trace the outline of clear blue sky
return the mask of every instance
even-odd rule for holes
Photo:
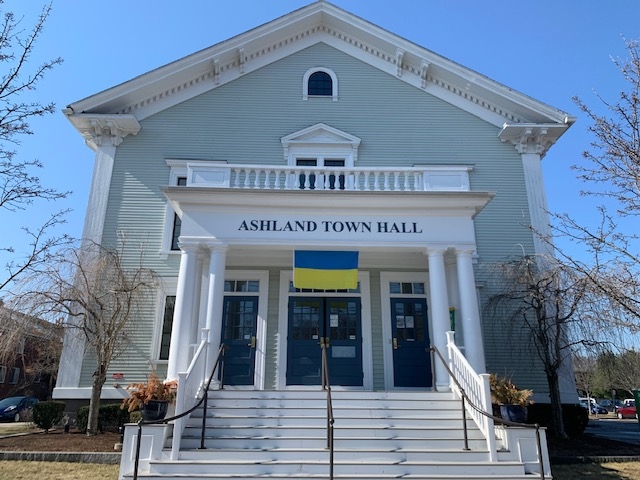
[[[333,0],[334,4],[375,24],[521,92],[578,117],[578,121],[549,152],[543,162],[550,210],[568,213],[587,220],[592,214],[578,194],[580,186],[569,166],[582,161],[581,153],[589,145],[588,122],[570,99],[576,94],[597,110],[601,108],[593,91],[614,102],[624,85],[609,57],[626,56],[623,38],[640,38],[640,0],[500,0]],[[41,224],[48,212],[67,207],[74,209],[68,217],[67,232],[78,238],[81,234],[92,171],[94,155],[60,110],[69,104],[260,25],[308,4],[311,0],[110,0],[104,1],[54,0],[52,13],[33,58],[32,63],[60,56],[65,62],[49,73],[37,90],[37,97],[44,102],[55,101],[58,113],[31,123],[35,134],[22,139],[18,154],[25,159],[38,158],[46,165],[40,176],[45,184],[74,192],[68,201],[52,204],[42,203],[20,215],[0,213],[3,235],[1,245],[13,244],[21,251],[20,226]],[[3,9],[24,17],[23,28],[31,29],[44,0],[5,0]],[[0,255],[0,263],[5,264],[6,256]]]

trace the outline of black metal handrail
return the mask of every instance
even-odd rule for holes
[[[333,480],[334,462],[334,426],[335,420],[333,412],[331,389],[329,378],[329,374],[327,356],[327,351],[326,344],[322,343],[322,389],[327,391],[327,447],[329,450],[329,480]]]
[[[156,420],[142,420],[137,421],[138,429],[135,460],[134,463],[133,480],[137,480],[140,456],[142,431],[142,427],[146,425],[161,424],[166,424],[170,422],[189,415],[204,403],[203,420],[202,424],[200,448],[204,448],[204,441],[206,426],[206,412],[208,400],[208,394],[209,388],[218,367],[220,364],[220,389],[224,389],[224,355],[228,346],[221,344],[210,376],[204,389],[204,394],[194,406],[185,411],[174,416]]]
[[[468,435],[465,411],[465,400],[469,406],[482,415],[504,425],[525,428],[533,428],[536,432],[536,443],[540,468],[540,476],[541,480],[545,480],[544,465],[539,424],[530,424],[514,422],[506,420],[500,417],[497,417],[487,412],[473,403],[456,377],[450,368],[447,362],[438,349],[434,346],[430,346],[427,350],[433,355],[435,353],[460,391],[461,399],[463,421],[464,443],[464,449],[469,451],[468,442]],[[435,363],[432,356],[432,365]]]

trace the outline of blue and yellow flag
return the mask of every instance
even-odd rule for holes
[[[293,279],[295,288],[330,290],[347,289],[357,289],[358,251],[294,251],[294,275]]]

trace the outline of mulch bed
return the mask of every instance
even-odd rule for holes
[[[94,436],[89,436],[74,429],[69,433],[65,433],[61,430],[51,430],[48,434],[42,433],[37,433],[0,438],[0,451],[70,452],[108,452],[113,453],[115,444],[120,441],[120,435],[117,433],[108,432]]]

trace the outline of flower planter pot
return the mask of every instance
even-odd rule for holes
[[[166,416],[168,409],[169,401],[154,400],[150,400],[148,403],[143,405],[141,409],[141,416],[144,421],[153,421],[157,420],[162,419]]]
[[[527,419],[527,407],[522,405],[500,405],[500,409],[501,417],[505,420],[518,423],[526,423]]]

